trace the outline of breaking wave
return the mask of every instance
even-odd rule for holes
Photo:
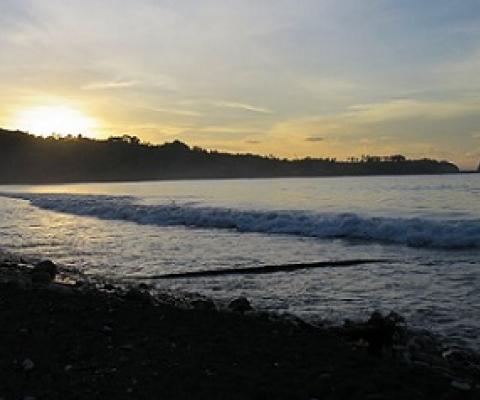
[[[126,197],[83,195],[18,194],[4,193],[3,196],[26,200],[38,208],[82,216],[89,216],[107,220],[121,220],[145,225],[168,226],[181,226],[208,229],[227,229],[242,232],[291,235],[322,238],[341,238],[395,243],[410,246],[452,249],[457,248],[480,248],[480,219],[472,220],[453,219],[439,220],[420,218],[397,218],[368,216],[351,213],[319,213],[300,211],[288,211],[250,210],[170,204],[158,205],[145,205],[136,203],[137,199],[133,197]]]

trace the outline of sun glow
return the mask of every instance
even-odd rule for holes
[[[98,124],[96,120],[71,107],[62,105],[51,105],[47,106],[38,106],[29,108],[19,111],[14,120],[15,128],[24,131],[39,135],[46,136],[53,134],[65,135],[70,134],[75,135],[80,134],[88,136],[93,136],[97,127],[98,129]]]

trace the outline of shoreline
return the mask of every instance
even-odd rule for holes
[[[0,352],[0,398],[70,399],[130,398],[267,399],[359,398],[372,399],[390,398],[407,399],[474,399],[480,396],[480,364],[478,355],[459,351],[443,351],[433,335],[414,333],[404,326],[400,316],[372,316],[368,322],[349,322],[342,327],[313,326],[297,318],[250,310],[244,301],[222,308],[210,299],[192,294],[155,292],[146,284],[124,285],[105,280],[93,280],[60,267],[53,282],[37,282],[35,260],[0,256],[0,313],[1,317],[0,338],[2,345]]]
[[[356,178],[383,177],[390,178],[420,176],[456,176],[463,175],[480,174],[480,171],[460,171],[456,172],[408,173],[386,174],[354,174],[332,175],[290,175],[282,176],[230,177],[175,177],[135,179],[110,179],[90,180],[46,181],[23,181],[12,182],[0,181],[0,186],[56,186],[73,185],[96,184],[103,184],[108,183],[121,184],[167,182],[187,182],[210,181],[233,181],[252,180],[256,181],[261,180],[283,180],[290,179],[294,180],[307,179],[309,180],[314,179]]]

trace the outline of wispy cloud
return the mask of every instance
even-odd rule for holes
[[[349,117],[368,122],[375,122],[398,119],[405,119],[419,117],[424,117],[434,119],[446,119],[480,112],[480,101],[449,102],[445,101],[422,101],[411,99],[402,99],[398,100],[393,100],[382,103],[352,105],[349,111],[342,116]]]
[[[169,108],[155,108],[154,111],[167,114],[171,114],[183,116],[194,117],[200,117],[204,115],[203,113],[197,111]]]
[[[475,139],[480,139],[480,130],[475,131],[471,132],[471,137]]]
[[[214,105],[218,107],[237,109],[256,113],[268,114],[272,114],[273,112],[272,110],[254,105],[246,103],[226,101],[216,101],[215,100]]]
[[[244,126],[234,126],[212,125],[207,125],[200,128],[199,131],[213,133],[223,133],[243,135],[246,137],[254,135],[260,135],[264,133],[260,130],[248,125]]]
[[[324,137],[316,136],[311,136],[306,138],[305,137],[305,141],[310,142],[320,142],[325,140],[325,138]]]
[[[130,80],[115,80],[117,81],[95,82],[91,83],[84,86],[83,89],[86,90],[99,90],[118,89],[127,88],[135,86],[138,84],[138,81]]]

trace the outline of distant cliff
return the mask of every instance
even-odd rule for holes
[[[337,161],[333,159],[306,158],[299,160],[291,160],[247,154],[231,154],[190,147],[178,141],[161,145],[142,144],[138,138],[131,136],[114,137],[107,140],[95,140],[82,137],[48,138],[37,137],[20,131],[0,130],[0,183],[38,183],[172,179],[290,177],[365,175],[422,174],[459,173],[457,166],[448,162],[428,159],[408,160],[400,155],[384,157],[368,156],[348,161]]]

